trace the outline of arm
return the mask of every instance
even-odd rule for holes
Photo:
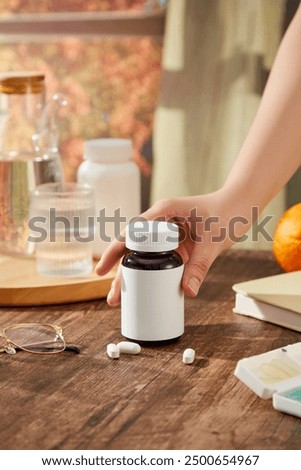
[[[181,285],[188,296],[196,296],[200,286],[214,260],[222,251],[233,243],[229,235],[217,243],[212,237],[218,235],[222,227],[227,227],[230,219],[236,216],[244,217],[249,222],[239,227],[235,235],[241,236],[246,233],[252,222],[252,207],[257,206],[261,210],[286,183],[301,164],[301,6],[297,12],[281,44],[258,110],[256,117],[226,182],[220,190],[206,195],[160,201],[142,215],[149,220],[162,216],[166,219],[178,217],[187,221],[191,215],[191,209],[197,209],[197,215],[205,218],[218,216],[219,221],[207,232],[203,223],[198,223],[198,234],[202,233],[202,242],[197,242],[190,222],[185,223],[186,239],[180,246],[180,252],[185,262],[185,269]],[[101,275],[109,271],[125,252],[124,242],[115,240],[106,250],[96,268],[96,272]],[[108,298],[109,305],[117,305],[120,300],[120,273],[115,276]]]
[[[260,211],[287,182],[301,164],[301,8],[300,6],[283,39],[278,52],[254,122],[241,149],[224,187],[230,199],[240,194],[244,195],[239,208],[243,216],[251,205],[259,205]]]

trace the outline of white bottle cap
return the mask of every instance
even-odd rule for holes
[[[160,252],[174,250],[179,246],[179,229],[177,225],[172,222],[139,220],[129,223],[126,228],[126,247],[132,250],[143,252]]]
[[[84,159],[99,163],[122,163],[126,162],[132,158],[132,144],[131,140],[127,139],[107,138],[97,139],[89,140],[84,142]]]

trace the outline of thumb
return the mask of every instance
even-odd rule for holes
[[[199,246],[195,246],[193,250],[190,258],[188,262],[186,263],[182,281],[182,286],[185,293],[186,294],[191,297],[195,297],[198,293],[199,289],[209,270],[216,256],[211,255],[213,254],[208,255],[208,251]]]

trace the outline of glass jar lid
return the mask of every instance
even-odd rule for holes
[[[0,93],[9,94],[16,94],[37,93],[41,93],[44,89],[44,82],[45,76],[39,72],[25,71],[19,72],[4,72],[0,73]]]

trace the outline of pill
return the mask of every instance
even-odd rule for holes
[[[112,343],[110,343],[109,345],[108,343],[106,350],[107,354],[110,358],[117,359],[120,357],[120,351],[117,345]]]
[[[117,344],[118,347],[120,352],[122,353],[129,354],[134,354],[132,355],[138,354],[141,352],[141,348],[139,344],[133,342],[123,341]]]
[[[194,362],[195,358],[195,350],[189,348],[185,350],[183,354],[183,363],[188,364],[192,364]]]

